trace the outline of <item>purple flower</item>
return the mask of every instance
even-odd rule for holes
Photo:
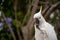
[[[4,29],[3,28],[4,23],[0,23],[0,30]]]
[[[8,22],[12,22],[12,19],[11,18],[7,18]]]
[[[10,23],[12,23],[12,19],[11,18],[7,18],[8,26],[9,26],[13,25]]]
[[[11,26],[12,20],[12,18],[2,18],[1,20],[4,24],[4,21],[7,21],[8,25]]]
[[[8,23],[8,26],[12,26],[12,24],[10,23]]]

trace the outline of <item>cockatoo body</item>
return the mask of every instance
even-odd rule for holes
[[[41,9],[39,12],[34,15],[34,21],[35,33],[35,40],[57,40],[57,37],[55,31],[54,32],[54,27],[50,24],[47,22],[45,20],[41,14]]]

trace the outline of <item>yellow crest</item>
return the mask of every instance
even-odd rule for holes
[[[42,13],[42,5],[40,8],[40,13]]]

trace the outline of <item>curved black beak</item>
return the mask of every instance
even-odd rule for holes
[[[37,17],[36,19],[35,17],[34,24],[39,25],[39,21]]]
[[[34,23],[36,25],[36,29],[37,27],[40,31],[39,25],[39,21],[38,18],[35,18]]]

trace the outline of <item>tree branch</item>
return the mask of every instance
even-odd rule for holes
[[[15,0],[14,4],[13,8],[14,6],[15,17],[16,25],[17,33],[19,40],[22,40],[19,29],[18,28],[19,26],[17,18],[17,12],[16,14],[17,8],[17,6],[18,0]]]
[[[33,24],[32,26],[33,22],[33,16],[36,10],[39,0],[33,0],[33,4],[34,4],[32,11],[31,16],[26,26],[27,32],[26,38],[27,36],[26,40],[31,40],[31,31]]]
[[[56,8],[57,10],[60,5],[60,2],[55,3],[57,4],[52,5],[48,11],[46,13],[44,17],[45,17],[45,19],[49,18],[46,16],[49,16],[54,10],[55,12]]]

